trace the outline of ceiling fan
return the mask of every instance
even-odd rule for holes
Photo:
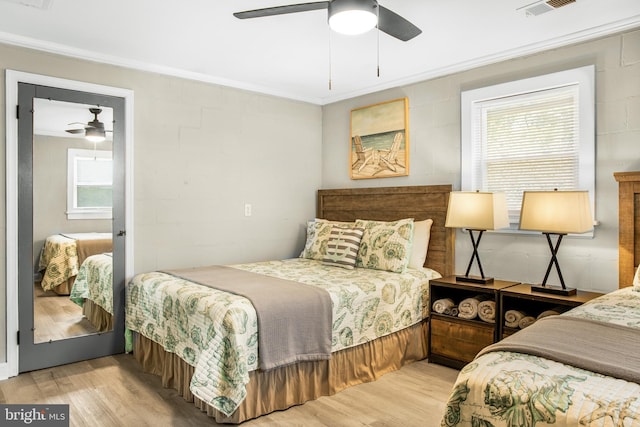
[[[78,122],[69,123],[69,125],[82,125],[84,128],[68,129],[65,131],[72,134],[77,134],[84,133],[86,139],[92,142],[101,142],[105,140],[106,136],[106,132],[113,132],[110,130],[105,130],[104,124],[98,120],[98,116],[103,110],[99,108],[89,108],[90,113],[94,115],[94,119],[86,123],[86,124]]]
[[[361,34],[375,27],[391,36],[403,41],[407,41],[419,35],[423,31],[401,16],[379,4],[377,0],[332,0],[307,3],[287,5],[237,12],[233,14],[237,18],[242,19],[262,17],[301,12],[324,9],[328,9],[328,18],[329,26],[335,31],[345,34]]]

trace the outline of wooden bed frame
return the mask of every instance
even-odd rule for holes
[[[247,397],[233,414],[228,417],[193,396],[188,388],[194,369],[172,353],[168,353],[159,345],[137,334],[134,353],[144,370],[162,376],[163,386],[175,388],[187,401],[191,401],[219,423],[237,423],[325,396],[332,395],[348,387],[375,380],[383,374],[397,370],[403,366],[427,357],[427,322],[423,321],[408,328],[363,344],[336,352],[329,361],[307,362],[289,365],[266,372],[259,370],[249,372],[250,381],[247,385]],[[444,276],[454,273],[454,239],[455,231],[444,227],[451,185],[318,190],[317,217],[339,221],[352,221],[358,218],[388,221],[411,217],[416,220],[433,219],[426,265]]]
[[[431,218],[433,221],[427,259],[424,266],[438,271],[443,277],[454,274],[455,266],[454,252],[455,242],[455,230],[445,226],[449,195],[452,190],[452,185],[432,185],[424,186],[390,187],[351,189],[319,190],[317,197],[317,217],[330,220],[341,221],[354,221],[358,219],[366,219],[384,221],[390,221],[405,218],[413,218],[417,221]]]
[[[613,174],[619,185],[619,288],[631,286],[632,284],[635,272],[640,261],[640,172],[618,172]]]

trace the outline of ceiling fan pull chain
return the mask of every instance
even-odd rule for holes
[[[379,79],[380,75],[380,56],[379,37],[379,31],[378,31],[377,56],[377,76]]]
[[[377,45],[377,76],[379,79],[380,75],[380,41],[379,16],[380,8],[376,6],[377,21],[376,25]]]
[[[329,28],[328,32],[329,44],[328,42],[329,48],[328,46],[329,60],[329,72],[328,89],[332,91],[332,55],[331,42],[332,38],[331,34],[331,30]]]

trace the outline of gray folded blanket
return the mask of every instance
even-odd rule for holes
[[[507,351],[534,355],[583,369],[640,384],[640,330],[624,326],[592,320],[563,315],[543,317],[521,331],[485,348],[478,353],[477,358],[486,353],[497,351]]]
[[[329,293],[322,289],[309,285],[223,266],[211,266],[190,269],[170,270],[164,272],[202,285],[240,295],[249,299],[255,308],[258,320],[259,369],[266,370],[300,361],[325,360],[331,358],[332,314],[332,305]]]

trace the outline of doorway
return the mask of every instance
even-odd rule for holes
[[[8,264],[7,269],[7,361],[9,377],[21,372],[124,352],[124,282],[132,274],[131,229],[127,230],[132,221],[132,208],[127,202],[131,199],[131,167],[132,139],[131,124],[126,121],[132,118],[132,96],[131,91],[20,73],[12,72],[12,79],[18,87],[16,97],[19,115],[15,132],[17,139],[14,156],[10,155],[10,130],[8,125],[7,151],[8,163],[15,156],[17,169],[13,178],[16,188],[17,210],[11,215],[11,173],[9,165],[7,172],[7,223],[9,231],[13,219],[17,223],[15,241],[7,231]],[[38,264],[43,238],[35,235],[34,209],[42,205],[41,192],[34,198],[34,172],[43,161],[34,159],[34,120],[40,102],[49,103],[59,102],[88,108],[100,108],[113,114],[112,167],[112,213],[106,222],[109,230],[99,229],[100,234],[108,234],[114,248],[109,251],[112,275],[112,324],[105,330],[83,329],[70,335],[54,335],[37,338],[38,327],[36,321],[38,285]],[[52,294],[50,301],[67,303],[70,296]],[[76,234],[56,229],[50,233],[55,236],[69,234],[64,238],[75,238]],[[111,151],[90,146],[88,150],[92,156]],[[11,344],[12,322],[18,333],[14,349]],[[12,273],[17,281],[17,289],[10,289]],[[9,72],[7,70],[7,88],[11,88]],[[11,307],[12,293],[17,304]],[[17,259],[11,260],[12,253],[17,255]]]

